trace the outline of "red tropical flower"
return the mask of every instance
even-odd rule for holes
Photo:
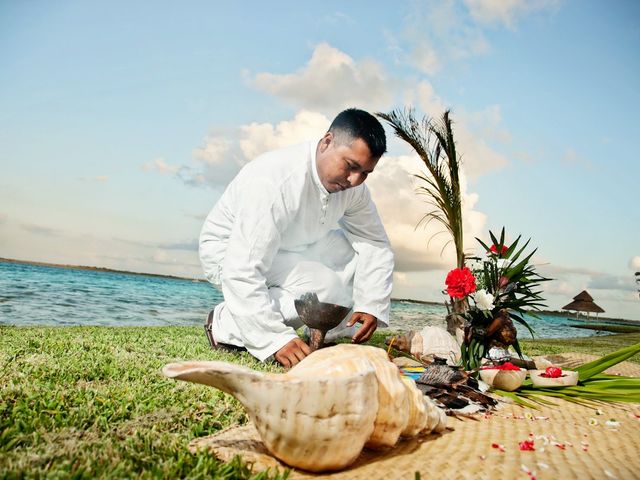
[[[546,368],[545,373],[544,373],[540,375],[546,378],[558,378],[562,376],[563,376],[563,374],[562,369],[557,367],[552,366]]]
[[[469,268],[465,267],[451,270],[446,277],[445,283],[447,286],[447,293],[452,297],[461,299],[476,291],[476,282],[472,272]]]
[[[498,246],[494,244],[490,247],[490,252],[495,253],[493,254],[498,254],[498,256],[502,257],[502,255],[504,255],[508,249],[508,247],[504,245],[501,248],[501,250],[499,254],[498,253]]]

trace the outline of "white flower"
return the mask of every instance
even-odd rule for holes
[[[495,297],[484,289],[481,289],[476,292],[474,296],[474,300],[476,304],[476,306],[482,310],[491,310],[496,307],[493,303]]]
[[[499,269],[503,269],[510,264],[511,261],[508,259],[500,258],[496,260],[496,265]]]

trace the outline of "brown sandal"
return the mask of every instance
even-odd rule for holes
[[[223,350],[227,351],[236,352],[247,351],[245,347],[237,346],[235,345],[217,342],[214,337],[211,329],[211,325],[213,321],[214,311],[215,310],[211,310],[204,325],[204,328],[206,336],[210,345],[211,349],[216,350]]]

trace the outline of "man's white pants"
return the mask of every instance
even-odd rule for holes
[[[265,275],[272,308],[282,314],[283,323],[296,329],[303,325],[295,309],[294,300],[309,292],[316,292],[319,301],[352,307],[353,281],[357,259],[357,255],[341,230],[332,230],[325,237],[302,252],[279,251],[275,256],[270,269]],[[243,345],[240,330],[226,304],[222,302],[215,307],[212,327],[212,331],[216,341],[239,346]],[[330,341],[340,337],[351,336],[355,333],[356,327],[345,327],[351,315],[350,311],[341,324],[327,333],[326,340]],[[221,290],[221,285],[214,282],[215,286]]]

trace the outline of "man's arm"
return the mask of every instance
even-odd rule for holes
[[[295,364],[302,348],[296,340],[303,343],[298,337],[294,329],[284,324],[280,313],[273,309],[265,278],[280,245],[280,232],[284,231],[287,223],[287,212],[281,196],[269,181],[254,178],[242,186],[243,193],[237,196],[236,215],[233,228],[230,235],[221,274],[222,291],[229,311],[239,327],[244,345],[250,353],[263,361],[292,342],[300,348],[286,351],[276,359]]]
[[[358,260],[354,280],[354,312],[348,324],[353,326],[356,322],[363,324],[351,340],[359,343],[369,339],[379,324],[388,326],[394,262],[393,254],[385,230],[365,184],[354,191],[354,201],[348,207],[340,223],[354,249],[358,254]]]

